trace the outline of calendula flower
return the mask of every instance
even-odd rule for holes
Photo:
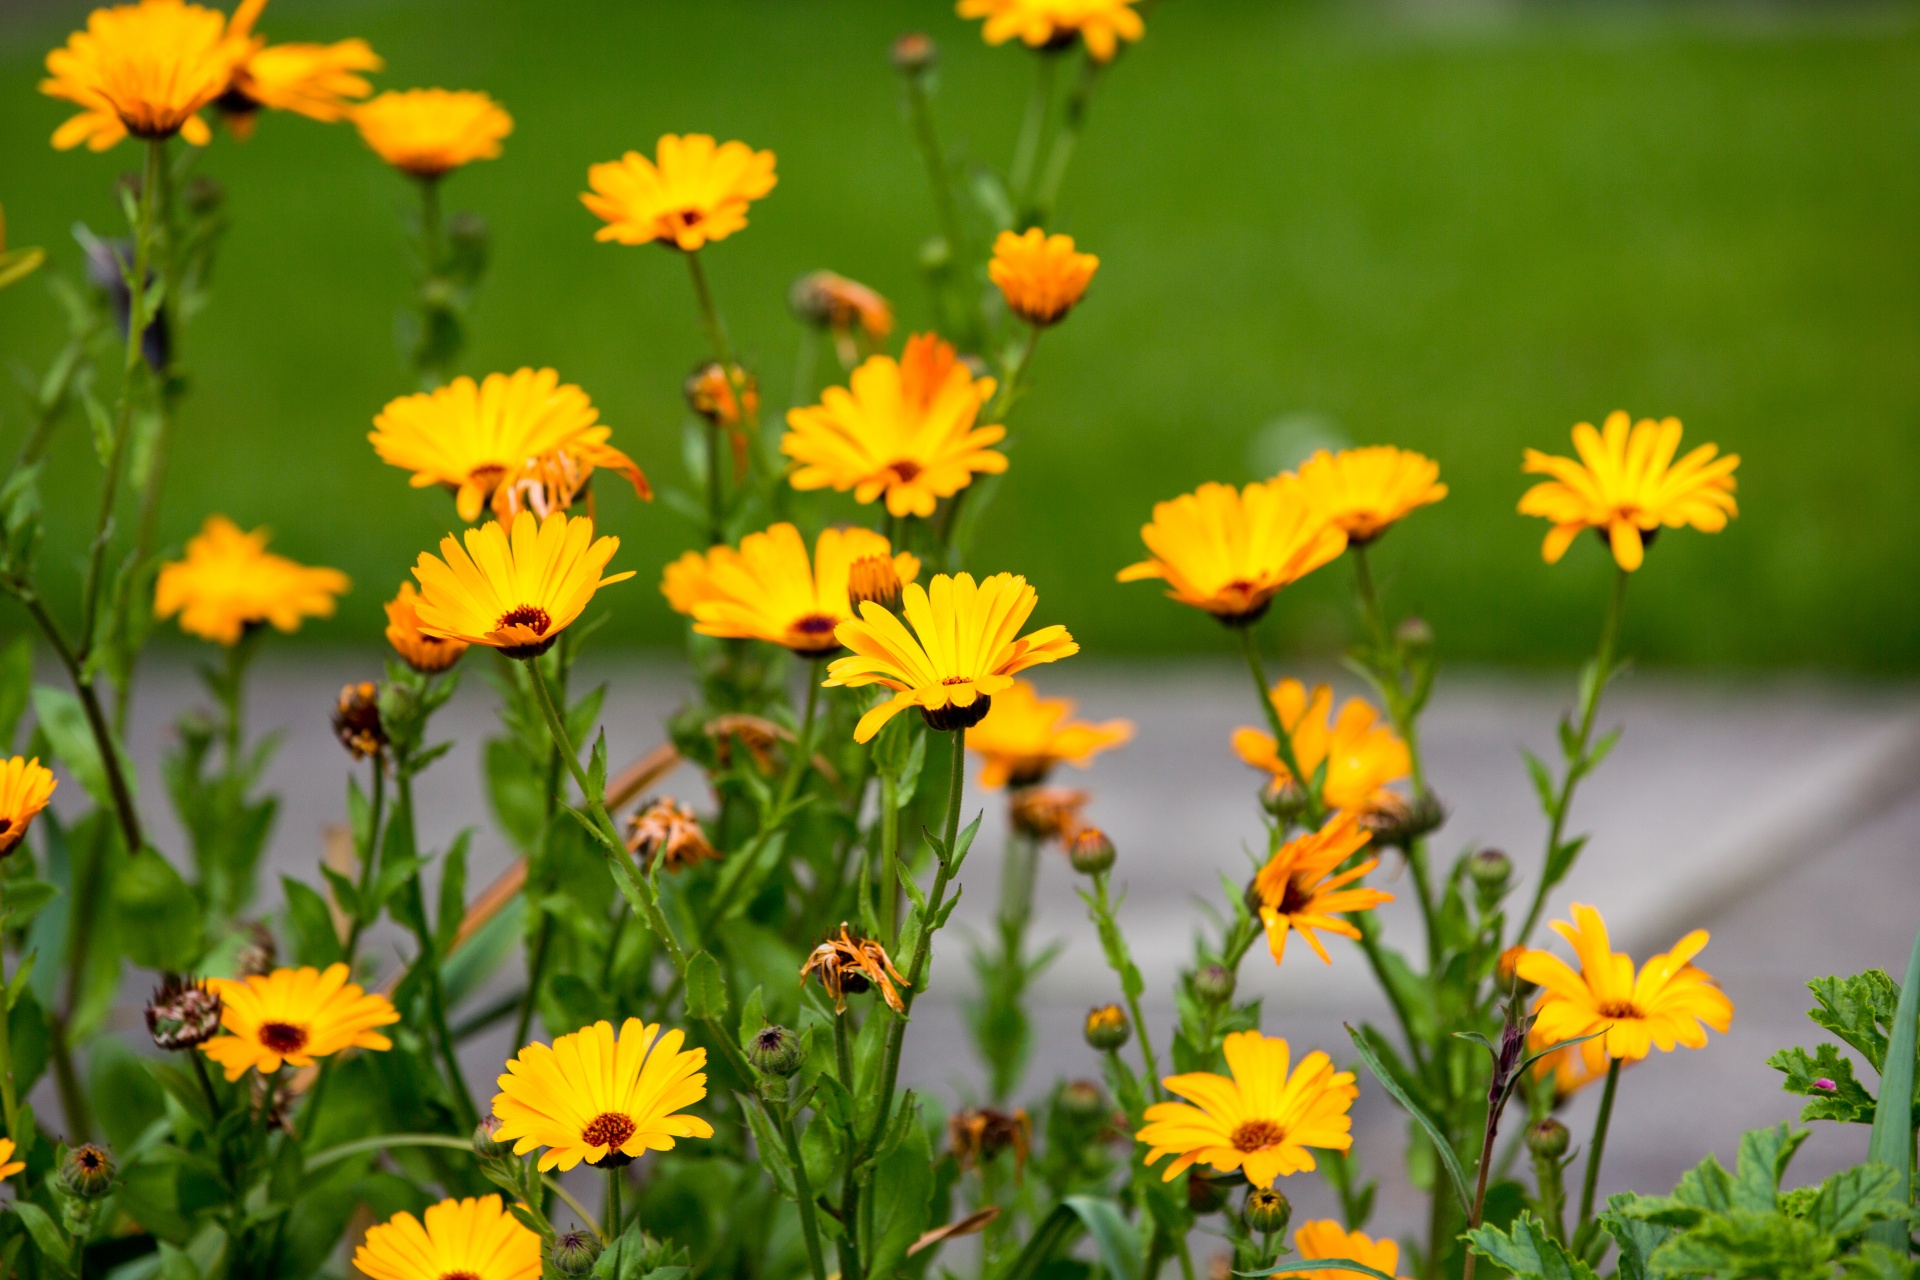
[[[1341,1259],[1360,1263],[1388,1276],[1396,1276],[1399,1253],[1398,1243],[1389,1237],[1377,1241],[1360,1231],[1346,1231],[1333,1219],[1304,1222],[1295,1231],[1294,1242],[1301,1259]],[[1341,1270],[1316,1270],[1297,1273],[1304,1280],[1352,1280],[1353,1272]]]
[[[991,790],[1006,786],[1025,788],[1042,781],[1056,764],[1068,762],[1084,767],[1093,755],[1131,740],[1133,723],[1118,719],[1097,724],[1070,720],[1075,705],[1070,699],[1041,699],[1029,681],[1015,680],[995,699],[991,710],[981,722],[967,731],[966,746],[984,758],[979,784]]]
[[[694,812],[669,796],[650,803],[630,819],[626,842],[628,850],[640,857],[644,865],[650,867],[657,858],[668,872],[683,870],[705,860],[718,860],[721,856],[708,841]]]
[[[0,1181],[9,1178],[25,1169],[27,1165],[22,1161],[13,1160],[16,1150],[15,1142],[9,1138],[0,1138]]]
[[[1576,1093],[1605,1078],[1605,1068],[1597,1072],[1590,1069],[1580,1051],[1582,1046],[1575,1045],[1555,1050],[1538,1058],[1531,1069],[1536,1079],[1552,1078],[1554,1087],[1554,1106],[1558,1107]],[[1540,1037],[1537,1028],[1529,1034],[1528,1053],[1534,1053],[1558,1042]]]
[[[248,137],[260,108],[290,111],[327,124],[346,119],[357,102],[372,93],[372,86],[361,73],[380,71],[384,64],[365,41],[355,38],[328,44],[309,43],[265,44],[263,39],[253,38],[226,91],[214,103],[237,137]],[[229,34],[248,38],[267,0],[243,0],[229,25]]]
[[[896,987],[909,985],[908,980],[896,970],[883,946],[876,940],[852,937],[847,923],[843,922],[838,938],[830,936],[812,951],[800,971],[801,982],[817,971],[822,988],[834,998],[836,1011],[845,1012],[847,995],[863,993],[873,987],[878,987],[884,1000],[895,1012],[904,1013],[904,1004]]]
[[[1158,1103],[1145,1110],[1146,1125],[1136,1137],[1151,1148],[1144,1162],[1150,1166],[1170,1153],[1176,1157],[1162,1176],[1168,1182],[1199,1161],[1224,1174],[1241,1170],[1253,1187],[1270,1188],[1277,1177],[1316,1168],[1311,1149],[1347,1151],[1351,1146],[1349,1109],[1358,1092],[1352,1072],[1337,1072],[1325,1052],[1312,1051],[1289,1073],[1290,1052],[1287,1040],[1251,1030],[1228,1034],[1222,1046],[1232,1078],[1200,1071],[1165,1078],[1167,1089],[1190,1101]]]
[[[850,365],[857,356],[855,333],[870,346],[884,341],[894,327],[894,313],[888,300],[868,286],[823,269],[799,278],[789,290],[789,305],[795,316],[804,323],[830,331],[835,341],[837,354],[843,365]]]
[[[1120,41],[1137,42],[1144,34],[1144,21],[1133,7],[1139,0],[960,0],[956,11],[963,18],[985,18],[982,35],[989,45],[999,45],[1017,38],[1031,48],[1059,49],[1079,38],[1095,62],[1109,62],[1117,53]]]
[[[1326,770],[1320,796],[1326,808],[1371,812],[1394,802],[1387,786],[1408,776],[1412,763],[1406,746],[1363,698],[1348,698],[1334,719],[1332,689],[1324,684],[1316,685],[1309,694],[1302,682],[1288,677],[1275,684],[1268,695],[1288,735],[1295,760],[1306,777],[1298,782],[1307,787],[1324,762]],[[1296,780],[1280,758],[1274,736],[1252,727],[1240,727],[1231,738],[1234,749],[1246,763],[1272,774],[1275,792]]]
[[[716,426],[732,429],[740,427],[745,419],[757,414],[759,401],[756,381],[737,364],[728,368],[715,361],[707,361],[698,366],[683,384],[683,393],[690,409],[702,418]]]
[[[991,281],[999,288],[1010,310],[1031,325],[1043,327],[1058,323],[1081,300],[1100,263],[1096,256],[1076,251],[1072,236],[1047,234],[1039,228],[1031,228],[1022,234],[1002,230],[997,238],[988,270]]]
[[[556,370],[523,368],[512,374],[489,374],[478,384],[465,375],[435,390],[392,399],[374,419],[375,429],[367,436],[384,462],[413,472],[410,483],[417,488],[440,485],[454,491],[461,519],[474,522],[496,489],[564,451],[575,468],[607,467],[625,475],[643,500],[652,495],[644,477],[632,459],[607,443],[611,432],[582,388],[561,382]]]
[[[604,1020],[555,1040],[551,1047],[534,1042],[507,1063],[491,1108],[501,1122],[493,1137],[500,1142],[513,1141],[515,1156],[546,1147],[538,1162],[539,1171],[570,1171],[583,1160],[596,1167],[622,1166],[649,1150],[671,1151],[679,1138],[712,1138],[711,1124],[683,1110],[706,1097],[706,1050],[683,1050],[684,1033],[628,1017],[616,1038],[612,1025]]]
[[[92,151],[108,150],[130,133],[146,141],[180,135],[193,145],[205,145],[212,135],[197,113],[227,90],[238,68],[254,47],[244,32],[230,33],[226,16],[215,10],[177,0],[143,0],[136,4],[97,9],[90,13],[86,29],[70,35],[65,45],[47,54],[48,77],[39,84],[42,93],[78,104],[83,110],[56,129],[51,143],[63,151],[85,143]]]
[[[448,91],[436,88],[385,92],[352,110],[351,116],[363,140],[386,164],[423,181],[437,179],[471,162],[499,157],[502,141],[513,129],[512,117],[483,91]]]
[[[592,165],[587,172],[591,191],[580,195],[583,204],[607,224],[596,232],[596,240],[635,245],[657,241],[690,253],[746,227],[749,203],[767,195],[777,183],[773,151],[757,151],[737,140],[718,145],[712,135],[663,135],[658,141],[655,160],[630,150],[618,160]]]
[[[634,577],[633,571],[601,577],[620,543],[616,536],[595,537],[592,519],[555,514],[538,523],[530,513],[520,512],[511,525],[511,536],[499,521],[465,531],[463,543],[450,534],[440,542],[441,557],[422,552],[413,571],[422,591],[416,610],[420,629],[429,634],[499,649],[506,657],[528,659],[546,651],[579,616],[599,588]]]
[[[1551,952],[1530,949],[1515,966],[1520,977],[1543,988],[1532,1006],[1538,1017],[1533,1032],[1545,1045],[1605,1032],[1576,1046],[1589,1074],[1605,1072],[1611,1060],[1638,1060],[1657,1048],[1665,1053],[1677,1046],[1705,1047],[1708,1027],[1723,1033],[1732,1025],[1733,1005],[1710,976],[1690,962],[1709,941],[1706,930],[1696,930],[1683,937],[1670,952],[1654,956],[1636,973],[1630,956],[1611,951],[1607,928],[1598,910],[1579,902],[1571,905],[1573,922],[1553,921],[1551,927],[1572,945],[1581,966],[1578,974]]]
[[[496,519],[509,523],[523,509],[540,518],[569,510],[586,491],[597,467],[616,470],[631,483],[638,498],[651,501],[651,486],[639,468],[624,453],[606,444],[563,447],[529,458],[494,488],[490,506]]]
[[[1370,542],[1414,510],[1441,500],[1448,492],[1447,486],[1438,482],[1438,464],[1418,453],[1389,446],[1347,449],[1335,454],[1321,449],[1298,467],[1297,475],[1302,489],[1331,521],[1346,533],[1351,546]]]
[[[299,1068],[311,1066],[316,1060],[354,1047],[382,1051],[392,1048],[390,1039],[374,1030],[399,1021],[399,1014],[384,995],[370,994],[348,980],[348,966],[339,962],[322,971],[310,967],[276,970],[268,975],[237,980],[212,978],[206,984],[221,1000],[221,1025],[227,1033],[202,1044],[201,1051],[223,1067],[227,1081],[237,1081],[250,1066],[262,1075],[278,1073],[283,1063]]]
[[[871,602],[889,611],[897,607],[904,585],[899,559],[891,555],[877,553],[860,556],[851,563],[848,570],[848,596],[850,605],[857,611],[861,604]]]
[[[1062,625],[1053,625],[1016,639],[1037,603],[1037,595],[1024,578],[1002,572],[978,582],[964,574],[935,576],[928,590],[915,583],[905,586],[902,611],[913,632],[892,614],[871,603],[862,605],[861,619],[840,624],[835,636],[852,654],[831,662],[826,687],[881,685],[895,691],[895,696],[864,714],[855,729],[856,742],[867,743],[894,714],[918,705],[929,727],[943,731],[972,727],[988,713],[992,696],[1008,689],[1019,671],[1076,654],[1080,649]]]
[[[1349,887],[1377,867],[1378,859],[1368,859],[1341,873],[1336,870],[1367,843],[1370,837],[1350,810],[1335,813],[1321,828],[1284,843],[1255,877],[1254,891],[1260,901],[1258,909],[1275,962],[1281,964],[1289,931],[1298,932],[1326,964],[1332,961],[1316,931],[1324,931],[1356,940],[1361,936],[1359,929],[1343,917],[1350,912],[1366,911],[1394,899],[1390,893],[1362,886]]]
[[[418,611],[420,597],[412,582],[403,582],[395,598],[384,605],[388,621],[385,633],[387,640],[409,667],[422,674],[435,674],[450,668],[469,647],[465,642],[429,634],[421,630]]]
[[[1582,422],[1572,429],[1579,460],[1526,450],[1523,471],[1553,477],[1532,487],[1519,501],[1519,513],[1547,518],[1553,524],[1541,549],[1546,563],[1557,563],[1578,533],[1592,528],[1605,536],[1621,570],[1636,571],[1643,561],[1645,545],[1659,528],[1689,526],[1704,532],[1719,532],[1737,512],[1735,471],[1739,455],[1718,456],[1717,446],[1704,443],[1674,463],[1683,428],[1678,418],[1646,419],[1631,425],[1628,413],[1618,410],[1608,417],[1601,432]]]
[[[1263,615],[1277,592],[1339,556],[1347,544],[1346,534],[1313,505],[1294,477],[1284,475],[1271,481],[1250,484],[1241,489],[1218,483],[1203,484],[1194,492],[1155,505],[1153,521],[1141,529],[1151,558],[1120,570],[1118,581],[1165,580],[1170,598],[1209,612],[1229,626],[1248,625]]]
[[[426,1208],[423,1222],[404,1210],[382,1224],[369,1228],[354,1257],[354,1268],[375,1280],[538,1280],[542,1270],[541,1238],[506,1211],[498,1194],[476,1198],[448,1199]]]
[[[0,764],[0,859],[10,855],[23,840],[34,818],[45,809],[58,784],[51,772],[34,757],[30,759],[14,756]]]
[[[178,614],[182,631],[228,646],[237,643],[247,627],[266,623],[287,634],[297,630],[305,618],[332,616],[337,596],[350,589],[347,575],[330,568],[305,566],[265,550],[270,536],[265,527],[245,533],[223,515],[208,516],[199,533],[187,542],[185,558],[162,565],[155,587],[155,616],[163,620]]]
[[[874,354],[853,371],[848,388],[828,387],[818,405],[789,410],[781,451],[796,463],[789,479],[795,489],[851,491],[860,503],[872,502],[884,495],[889,514],[931,516],[939,498],[950,497],[971,483],[974,475],[1005,472],[1007,458],[990,448],[1006,436],[1002,425],[975,426],[976,419],[998,385],[991,377],[975,378],[948,343],[929,333],[911,337],[900,360]]]

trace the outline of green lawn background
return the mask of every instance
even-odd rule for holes
[[[1152,503],[1207,479],[1248,481],[1317,436],[1406,445],[1439,458],[1453,494],[1390,535],[1380,554],[1395,602],[1430,618],[1448,659],[1559,663],[1589,648],[1609,569],[1590,539],[1552,569],[1537,557],[1543,524],[1514,515],[1524,445],[1565,451],[1570,424],[1617,408],[1683,417],[1688,436],[1741,452],[1741,516],[1724,535],[1663,537],[1633,589],[1627,640],[1649,662],[1910,671],[1920,664],[1920,40],[1913,8],[1502,9],[1430,23],[1380,9],[1251,0],[1167,0],[1101,92],[1055,222],[1104,262],[1088,302],[1042,344],[1012,466],[974,558],[978,568],[1023,571],[1041,591],[1041,620],[1066,622],[1094,654],[1218,649],[1212,625],[1140,585],[1115,585]],[[366,36],[389,61],[382,84],[486,88],[516,117],[504,157],[453,177],[449,203],[484,213],[496,238],[467,371],[550,364],[583,385],[656,481],[680,483],[681,376],[703,352],[682,265],[667,251],[598,245],[577,198],[587,165],[671,131],[710,131],[778,151],[780,185],[706,261],[738,341],[781,403],[797,338],[783,295],[798,272],[827,266],[876,285],[917,328],[928,312],[912,263],[932,213],[884,50],[901,30],[927,29],[941,42],[940,126],[956,151],[1004,163],[1032,67],[1024,50],[987,48],[944,4],[846,0],[532,4],[521,0],[274,0],[263,26],[276,40]],[[232,224],[212,305],[187,338],[194,390],[184,412],[165,527],[177,542],[213,509],[274,528],[279,550],[346,569],[357,583],[338,618],[306,633],[334,641],[376,635],[382,600],[451,518],[450,505],[378,463],[364,437],[380,404],[407,389],[392,331],[410,284],[399,218],[410,193],[343,127],[273,116],[245,146],[220,137],[203,167],[228,186]],[[45,140],[66,109],[34,92],[41,57],[85,11],[52,4],[0,24],[0,188],[14,245],[45,243],[71,269],[73,220],[115,228],[109,185],[136,152],[54,154]],[[680,632],[652,583],[695,533],[672,511],[609,491],[600,506],[639,582],[615,590],[612,635],[631,643],[672,644]],[[82,431],[70,421],[49,481],[50,570],[78,553],[96,480]],[[1344,565],[1291,594],[1270,624],[1290,645],[1324,651],[1342,641]],[[41,365],[60,337],[46,290],[32,282],[0,296],[0,357]],[[20,398],[0,391],[0,448],[18,442]]]

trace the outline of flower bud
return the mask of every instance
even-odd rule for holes
[[[145,1008],[146,1023],[156,1047],[169,1051],[194,1048],[212,1038],[219,1028],[222,1006],[221,998],[199,981],[169,976],[150,998]]]
[[[1084,1024],[1084,1033],[1087,1043],[1096,1050],[1107,1051],[1117,1050],[1126,1044],[1131,1034],[1131,1027],[1124,1011],[1116,1003],[1090,1009]]]
[[[1061,1087],[1058,1097],[1058,1106],[1069,1116],[1078,1121],[1090,1121],[1105,1117],[1110,1113],[1111,1107],[1101,1086],[1091,1080],[1075,1080],[1067,1083]]]
[[[1277,1190],[1250,1188],[1244,1206],[1244,1217],[1249,1231],[1270,1235],[1284,1232],[1291,1219],[1291,1205],[1287,1198]]]
[[[701,418],[716,426],[732,428],[742,423],[743,413],[758,410],[757,385],[737,364],[730,371],[717,362],[710,361],[697,367],[683,384],[683,391],[690,409]]]
[[[1446,818],[1445,808],[1431,791],[1422,790],[1410,800],[1395,793],[1390,792],[1360,817],[1360,825],[1371,832],[1376,844],[1405,849],[1415,840],[1429,834],[1443,824]]]
[[[182,200],[187,209],[197,217],[206,218],[217,212],[225,201],[225,188],[216,180],[204,174],[191,178],[182,190]]]
[[[862,603],[871,602],[890,612],[898,604],[902,590],[902,580],[891,555],[872,555],[858,558],[849,566],[848,589],[849,600],[857,613]]]
[[[777,1077],[789,1077],[799,1070],[804,1060],[800,1035],[786,1028],[776,1025],[766,1025],[753,1035],[747,1049],[747,1057],[756,1070]]]
[[[332,717],[332,724],[337,737],[354,759],[379,756],[387,742],[378,707],[378,688],[372,681],[343,686]]]
[[[1528,1127],[1525,1133],[1526,1145],[1533,1156],[1544,1159],[1558,1159],[1566,1154],[1570,1144],[1570,1133],[1566,1126],[1556,1119],[1548,1117]]]
[[[59,1169],[59,1176],[68,1189],[82,1199],[92,1200],[101,1198],[111,1189],[116,1170],[113,1159],[107,1150],[94,1144],[85,1144],[68,1152]]]
[[[1311,794],[1295,780],[1290,778],[1264,794],[1262,804],[1270,815],[1283,821],[1295,821],[1306,813],[1311,803]]]
[[[571,1277],[587,1276],[602,1253],[602,1246],[598,1236],[591,1232],[576,1229],[558,1234],[551,1247],[551,1260],[555,1269],[563,1275]]]
[[[931,69],[937,59],[937,46],[930,36],[920,32],[911,32],[898,37],[890,47],[890,58],[895,68],[903,73],[916,74]]]
[[[242,945],[236,953],[235,964],[239,977],[265,976],[273,972],[277,965],[277,947],[272,934],[262,923],[255,921],[247,925],[248,941]]]
[[[1079,827],[1079,811],[1091,799],[1090,792],[1052,786],[1027,786],[1010,792],[1008,813],[1010,824],[1017,830],[1036,841],[1067,840]]]
[[[514,1143],[499,1141],[495,1136],[502,1123],[497,1116],[489,1115],[481,1120],[474,1130],[472,1136],[472,1145],[475,1155],[483,1161],[494,1161],[511,1158]]]
[[[1483,911],[1490,910],[1505,892],[1511,877],[1512,865],[1510,858],[1499,849],[1481,849],[1468,860],[1468,872],[1475,885]]]
[[[1193,976],[1192,989],[1195,996],[1209,1004],[1222,1005],[1231,1000],[1237,985],[1237,976],[1231,969],[1219,964],[1210,964],[1199,969]]]
[[[1068,848],[1069,861],[1075,871],[1088,875],[1094,875],[1107,871],[1114,863],[1116,854],[1113,845],[1107,836],[1096,827],[1084,827],[1073,836]]]
[[[1404,649],[1416,653],[1422,653],[1430,649],[1434,642],[1434,634],[1430,625],[1423,619],[1416,615],[1409,615],[1396,628],[1394,634],[1396,642]]]

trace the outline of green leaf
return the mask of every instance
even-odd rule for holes
[[[759,1162],[772,1177],[781,1195],[790,1201],[798,1202],[798,1194],[791,1164],[787,1157],[785,1143],[764,1111],[764,1107],[785,1105],[779,1102],[769,1104],[760,1102],[743,1105],[743,1110],[754,1139]]]
[[[874,1196],[871,1257],[862,1260],[869,1276],[888,1277],[905,1257],[907,1250],[929,1226],[933,1176],[931,1151],[925,1124],[920,1120],[918,1100],[908,1092],[899,1105],[906,1122],[899,1142],[875,1163],[870,1193]]]
[[[58,887],[47,882],[32,878],[24,877],[5,881],[0,888],[0,917],[9,929],[25,929],[42,909],[60,895]]]
[[[724,974],[712,955],[703,950],[696,953],[689,959],[685,982],[685,997],[686,1013],[689,1018],[702,1020],[723,1018],[728,1010],[728,998]]]
[[[1887,1166],[1895,1175],[1894,1193],[1901,1206],[1912,1204],[1913,1106],[1916,1045],[1916,1023],[1920,1021],[1920,931],[1917,931],[1891,1026],[1893,1032],[1886,1046],[1880,1093],[1868,1148],[1868,1160]],[[1869,1230],[1869,1240],[1898,1253],[1910,1248],[1906,1221],[1876,1222]]]
[[[466,909],[467,855],[473,830],[467,827],[458,834],[443,859],[434,937],[436,952],[443,957],[447,955],[464,919]]]
[[[312,886],[284,875],[282,881],[288,924],[293,934],[295,958],[300,964],[323,968],[343,959],[343,949],[326,902]]]
[[[1709,1155],[1693,1169],[1684,1173],[1675,1188],[1673,1199],[1680,1204],[1713,1213],[1732,1211],[1734,1207],[1734,1181],[1714,1155]]]
[[[1618,1249],[1619,1280],[1649,1280],[1650,1269],[1648,1260],[1654,1251],[1670,1237],[1673,1228],[1658,1223],[1629,1216],[1623,1211],[1638,1198],[1628,1193],[1610,1197],[1608,1211],[1601,1214],[1599,1220],[1615,1241]]]
[[[1097,1256],[1112,1280],[1141,1280],[1142,1266],[1138,1237],[1114,1201],[1086,1194],[1064,1197],[1062,1204],[1078,1217],[1094,1243]]]
[[[196,894],[170,863],[154,849],[127,858],[112,886],[117,939],[123,953],[143,968],[180,972],[192,970],[205,951],[201,907]]]
[[[1818,1004],[1807,1016],[1861,1053],[1876,1071],[1885,1070],[1887,1035],[1881,1028],[1891,1029],[1900,991],[1886,973],[1878,969],[1847,977],[1823,977],[1807,983]]]
[[[1767,1058],[1767,1065],[1787,1075],[1783,1087],[1786,1091],[1809,1098],[1799,1117],[1802,1121],[1825,1120],[1852,1123],[1871,1123],[1876,1099],[1855,1079],[1852,1059],[1845,1057],[1833,1044],[1820,1044],[1811,1055],[1799,1047],[1779,1051]]]
[[[22,633],[0,655],[0,746],[10,755],[20,720],[27,706],[32,687],[33,665],[32,645],[28,636]]]
[[[1756,1212],[1767,1212],[1776,1209],[1780,1183],[1789,1162],[1808,1135],[1806,1130],[1793,1130],[1784,1121],[1772,1128],[1752,1130],[1742,1134],[1732,1190],[1734,1208]]]
[[[105,767],[81,703],[74,695],[50,686],[36,685],[32,692],[31,699],[39,729],[46,734],[54,753],[66,766],[90,797],[103,809],[113,809],[114,802]],[[122,757],[122,774],[132,789],[134,776]]]
[[[957,875],[979,831],[984,815],[983,810],[958,834],[950,860],[950,875]]]
[[[1507,1270],[1522,1280],[1597,1280],[1594,1271],[1585,1262],[1569,1253],[1531,1213],[1523,1213],[1506,1232],[1488,1225],[1465,1233],[1473,1252]]]
[[[738,1029],[738,1041],[743,1049],[749,1047],[753,1038],[766,1023],[764,987],[756,985],[743,1003]]]
[[[1427,1134],[1441,1160],[1463,1209],[1472,1205],[1466,1175],[1459,1159],[1438,1123],[1417,1104],[1394,1076],[1383,1065],[1371,1042],[1349,1023],[1346,1028],[1363,1061],[1386,1090]]]
[[[513,739],[494,738],[487,741],[484,755],[486,787],[490,805],[501,826],[522,854],[534,852],[538,848],[545,825],[544,779]]]
[[[41,1255],[63,1274],[72,1274],[69,1237],[39,1206],[29,1201],[15,1200],[8,1206],[18,1216]]]
[[[1897,1196],[1897,1176],[1894,1170],[1879,1164],[1864,1164],[1839,1171],[1820,1184],[1817,1195],[1805,1216],[1810,1223],[1825,1234],[1840,1237],[1856,1235],[1873,1222],[1897,1220],[1905,1216],[1904,1208]]]

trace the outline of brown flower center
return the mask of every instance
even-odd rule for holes
[[[696,208],[689,208],[679,211],[677,215],[685,226],[689,228],[701,222],[705,215],[703,210]]]
[[[503,630],[509,627],[518,626],[529,628],[537,635],[544,635],[551,624],[551,617],[545,609],[531,605],[520,605],[502,615],[496,624],[495,630]]]
[[[490,490],[496,487],[508,472],[508,468],[501,464],[489,463],[473,468],[469,474],[469,483],[479,488]]]
[[[275,1053],[283,1056],[301,1051],[308,1044],[308,1033],[304,1027],[284,1022],[266,1022],[260,1026],[258,1034],[261,1044]]]
[[[475,1272],[461,1270],[443,1273],[438,1280],[481,1280]]]
[[[1630,1000],[1601,1001],[1598,1011],[1604,1017],[1619,1019],[1638,1018],[1642,1016],[1640,1012]]]
[[[962,685],[971,683],[971,678],[960,676],[945,677],[941,682],[943,686],[951,686]]]
[[[1310,903],[1310,893],[1308,887],[1295,878],[1290,877],[1277,910],[1279,914],[1289,916],[1297,914]]]
[[[12,820],[4,817],[0,817],[0,836],[5,834],[12,829]]]
[[[1254,1152],[1279,1145],[1285,1139],[1285,1130],[1278,1122],[1264,1119],[1244,1121],[1232,1131],[1230,1140],[1234,1148],[1242,1152]]]
[[[637,1126],[629,1116],[619,1113],[602,1113],[594,1118],[583,1131],[582,1139],[587,1145],[605,1146],[611,1150],[617,1150],[633,1136]]]
[[[923,470],[919,463],[912,460],[900,460],[890,465],[889,469],[901,483],[911,483]]]

